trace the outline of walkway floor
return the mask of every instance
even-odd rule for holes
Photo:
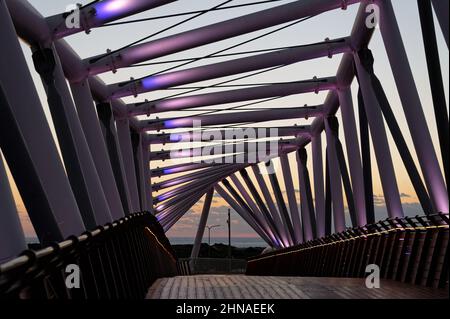
[[[364,279],[333,278],[276,277],[227,276],[221,275],[202,275],[186,277],[164,278],[157,281],[149,291],[147,299],[423,299],[449,299],[449,290],[441,289],[433,289],[390,281],[381,281],[381,289],[370,289],[366,288]]]

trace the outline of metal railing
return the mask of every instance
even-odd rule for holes
[[[320,277],[365,277],[367,265],[375,265],[379,267],[381,278],[437,288],[448,287],[448,264],[449,218],[444,214],[400,219],[389,219],[359,228],[355,228],[320,239],[315,240],[290,248],[273,252],[249,259],[247,270],[247,275],[303,276]]]
[[[38,251],[26,250],[20,257],[0,266],[0,299],[14,298],[31,299],[143,299],[152,283],[159,278],[177,275],[177,260],[170,244],[162,228],[154,216],[149,213],[138,213],[126,217],[118,221],[85,233],[78,237],[74,236],[63,242]]]

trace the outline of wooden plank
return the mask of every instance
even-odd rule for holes
[[[303,277],[255,277],[238,275],[234,276],[216,275],[197,276],[166,278],[157,280],[149,290],[146,298],[153,299],[270,299],[392,299],[449,299],[448,289],[436,289],[389,280],[381,280],[381,289],[366,289],[364,278],[343,278]]]

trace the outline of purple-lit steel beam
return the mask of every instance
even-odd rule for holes
[[[226,156],[221,159],[226,163],[230,163],[237,165],[229,168],[234,172],[256,162],[265,162],[279,156],[279,154],[287,153],[292,152],[301,147],[303,147],[309,142],[308,138],[301,137],[294,140],[289,144],[284,144],[278,145],[276,152],[271,151],[269,154],[256,153],[244,154],[244,158],[240,155]],[[181,191],[192,191],[192,184],[187,184],[172,190],[160,195],[153,200],[156,202],[161,202],[180,194]],[[207,179],[216,178],[215,175],[207,175],[208,176],[202,179]],[[246,162],[245,159],[258,160],[251,163]],[[224,165],[213,166],[217,171]],[[201,179],[196,181],[197,183],[203,180]]]
[[[272,217],[276,225],[278,232],[280,235],[283,243],[287,247],[293,244],[293,243],[287,231],[282,222],[279,214],[272,197],[265,181],[258,165],[252,165],[252,169],[259,187],[262,192]]]
[[[315,203],[315,207],[317,226],[317,234],[318,238],[325,237],[325,203],[324,180],[323,151],[322,144],[322,135],[319,133],[312,136],[311,141],[313,164],[314,191]]]
[[[141,121],[141,128],[148,131],[153,130],[157,130],[194,127],[194,122],[198,123],[202,126],[220,125],[240,123],[245,122],[249,120],[253,123],[269,121],[289,119],[308,118],[319,116],[323,114],[323,108],[322,104],[317,106],[309,106],[305,107],[279,110],[275,109],[264,111],[238,112],[199,116],[192,116],[186,117],[152,121]]]
[[[81,233],[86,230],[79,209],[55,144],[36,89],[16,34],[20,29],[17,24],[13,25],[13,21],[21,20],[23,24],[30,23],[27,19],[31,15],[27,9],[17,18],[15,10],[18,6],[19,1],[7,1],[7,8],[4,1],[0,1],[0,40],[2,44],[2,57],[0,61],[0,81],[13,111],[19,126],[40,180],[45,188],[53,216],[63,237]],[[42,25],[38,23],[34,28],[41,31]],[[36,39],[40,38],[38,33]],[[20,33],[25,36],[25,32]]]
[[[302,211],[302,216],[304,236],[304,241],[307,242],[317,238],[316,225],[316,220],[314,212],[313,200],[310,183],[310,179],[308,170],[307,165],[307,153],[305,148],[301,148],[296,154],[297,165],[300,189],[300,196]]]
[[[212,64],[184,70],[176,71],[148,77],[140,80],[124,82],[109,85],[108,88],[112,99],[128,96],[135,96],[139,94],[181,85],[213,79],[282,65],[286,65],[322,57],[330,56],[351,51],[347,38],[316,44],[299,48],[287,49],[279,51]]]
[[[63,13],[52,16],[46,18],[46,21],[52,31],[52,35],[54,39],[62,38],[83,31],[88,32],[92,29],[113,21],[117,20],[167,4],[176,0],[104,0],[86,6],[77,11],[71,11],[76,8],[70,8],[70,12]]]
[[[255,225],[252,227],[263,239],[265,238],[268,243],[272,243],[271,246],[278,247],[276,239],[270,237],[266,232],[264,228],[259,224],[255,218],[253,213],[240,196],[228,181],[224,180],[222,184],[228,190],[228,194],[226,190],[224,195],[217,187],[220,185],[216,185],[216,191],[224,198],[224,200],[228,202],[233,208],[235,210],[239,213],[250,226]],[[229,197],[225,196],[229,194]],[[232,200],[234,201],[230,201],[230,197]]]
[[[328,119],[325,119],[325,126],[327,142],[327,159],[329,164],[330,170],[331,191],[332,195],[333,211],[333,218],[335,230],[336,233],[342,232],[346,229],[346,225],[344,207],[343,197],[342,190],[342,179],[337,155],[337,151],[335,145],[335,141],[331,126],[330,127]]]
[[[249,175],[246,169],[239,170],[239,172],[246,185],[257,204],[259,209],[263,215],[264,218],[267,223],[272,231],[278,239],[282,247],[286,247],[288,246],[284,243],[282,234],[279,231],[276,224],[273,219],[268,209],[259,193]]]
[[[25,240],[25,236],[20,221],[16,205],[4,165],[2,157],[0,159],[0,200],[2,212],[0,216],[0,263],[2,264],[14,258],[28,248]],[[4,113],[1,108],[7,107],[2,103],[5,101],[0,101],[0,112]],[[0,94],[3,94],[2,90]]]
[[[197,233],[194,242],[193,248],[191,254],[191,258],[198,258],[203,237],[208,218],[211,205],[214,193],[214,188],[211,188],[207,193],[203,206],[203,208],[201,216],[199,223]]]
[[[215,130],[211,129],[210,131],[189,131],[172,133],[154,134],[148,135],[148,141],[150,145],[159,144],[166,144],[190,141],[200,141],[204,142],[217,141],[214,137],[219,136],[224,137],[220,140],[227,140],[227,134],[238,132],[245,132],[245,129],[240,129],[236,128],[232,130]],[[258,134],[269,137],[272,130],[276,130],[278,137],[292,136],[296,137],[309,134],[309,126],[293,126],[291,127],[275,127],[270,129],[266,128],[262,128],[258,129]]]
[[[206,188],[204,191],[200,193],[195,197],[191,199],[187,199],[175,207],[174,208],[171,215],[170,215],[166,218],[161,220],[163,227],[166,232],[171,229],[172,226],[180,220],[195,203],[199,201],[206,191]]]
[[[151,171],[152,176],[157,177],[165,176],[170,175],[182,173],[184,172],[197,170],[206,168],[212,166],[214,166],[214,164],[201,163],[183,163],[185,164],[181,164],[169,166],[161,168],[157,168],[152,170]],[[219,165],[221,164],[217,164],[215,165]]]
[[[269,221],[264,218],[264,215],[257,205],[252,197],[247,190],[243,185],[235,173],[235,174],[230,175],[230,177],[243,199],[253,213],[253,216],[256,222],[260,225],[273,241],[281,242],[281,240],[276,232],[270,224]]]
[[[151,102],[132,104],[128,104],[129,114],[133,116],[152,114],[163,112],[180,110],[199,107],[216,105],[275,97],[287,96],[297,94],[313,92],[318,92],[326,90],[334,90],[336,87],[336,77],[328,77],[315,80],[277,84],[234,90],[202,94]]]
[[[86,59],[85,63],[88,64],[89,71],[91,75],[98,74],[167,55],[211,43],[234,37],[302,18],[316,15],[320,13],[343,7],[344,2],[341,0],[299,0],[294,2],[232,19],[221,22],[164,38],[133,46],[120,51],[110,56],[100,55]],[[344,5],[349,5],[360,2],[359,0],[346,0]]]
[[[239,205],[239,203],[218,184],[215,187],[216,192],[239,214],[256,233],[268,244],[272,246],[273,244],[251,217],[247,211]]]
[[[157,206],[158,212],[161,211],[172,204],[168,200],[180,195],[184,196],[191,193],[197,191],[199,187],[221,179],[236,171],[245,165],[236,165],[236,167],[231,168],[227,171],[221,171],[217,173],[211,173],[207,176],[193,181],[187,184],[171,190],[159,195],[153,199],[153,203],[162,203]]]
[[[426,184],[433,204],[437,212],[449,213],[449,196],[436,154],[430,132],[413,75],[393,8],[390,0],[379,1],[380,11],[380,29],[398,90],[407,122]]]
[[[358,74],[359,82],[363,97],[374,148],[380,174],[383,191],[389,216],[390,218],[403,217],[404,215],[403,208],[401,202],[398,185],[387,136],[383,116],[373,89],[369,73],[365,69],[362,65],[359,55],[355,52],[355,63]]]
[[[283,177],[284,182],[288,200],[289,209],[294,230],[295,239],[295,243],[298,244],[303,241],[303,234],[304,232],[302,222],[301,222],[299,209],[294,187],[291,169],[289,159],[287,154],[280,155],[280,159]]]
[[[297,139],[291,139],[276,142],[246,142],[235,144],[217,144],[213,146],[209,146],[194,148],[189,148],[178,150],[164,151],[152,152],[150,158],[153,160],[169,160],[185,158],[207,157],[227,154],[229,155],[234,154],[240,154],[240,159],[237,155],[237,161],[244,163],[254,161],[252,163],[259,162],[261,157],[265,157],[267,155],[277,153],[281,148],[295,150],[296,146],[294,143]]]
[[[442,31],[447,45],[448,48],[449,46],[449,1],[436,0],[432,0],[432,3]]]
[[[209,183],[199,188],[197,192],[185,196],[181,196],[175,201],[166,207],[164,210],[158,211],[156,215],[159,221],[166,223],[172,219],[176,215],[180,213],[179,208],[185,206],[189,202],[191,207],[194,203],[194,202],[198,200],[206,190],[210,188]]]
[[[229,169],[234,164],[226,164],[220,167],[212,167],[201,171],[183,175],[178,177],[153,184],[153,191],[157,192],[163,189],[179,185],[204,176],[208,175],[212,172],[218,173]]]
[[[347,153],[347,157],[349,162],[349,167],[351,176],[352,188],[354,195],[357,217],[358,226],[363,226],[367,224],[364,180],[362,164],[362,159],[360,151],[360,146],[356,124],[355,115],[351,92],[350,88],[338,90],[339,100],[341,105],[340,109],[341,111],[345,137]]]

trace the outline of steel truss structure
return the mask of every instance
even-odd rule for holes
[[[0,146],[41,243],[59,241],[136,212],[148,211],[153,213],[167,232],[206,194],[202,215],[192,256],[197,257],[214,192],[218,193],[254,230],[270,247],[285,248],[346,231],[349,226],[362,227],[375,221],[372,186],[370,142],[374,149],[389,218],[405,217],[387,135],[391,134],[425,213],[430,215],[449,212],[448,189],[448,115],[436,42],[437,31],[433,19],[433,7],[448,48],[448,1],[434,0],[419,1],[422,26],[442,155],[435,150],[393,8],[391,0],[298,0],[178,34],[132,45],[82,60],[63,38],[76,33],[90,31],[105,24],[176,1],[172,0],[108,0],[96,1],[80,8],[81,25],[69,28],[66,23],[68,12],[45,18],[25,0],[0,0],[0,42],[2,46],[0,64]],[[106,84],[97,76],[171,54],[301,19],[312,19],[323,12],[346,9],[350,5],[359,5],[352,33],[344,38],[327,39],[313,44],[261,52],[244,58],[231,56],[223,62],[161,73],[130,81]],[[121,98],[223,77],[268,69],[335,55],[342,56],[337,74],[298,82],[261,84],[250,87],[126,104]],[[321,105],[244,111],[152,120],[141,120],[139,116],[280,97],[322,91],[329,93]],[[373,69],[374,57],[368,47],[375,28],[366,25],[374,5],[379,13],[379,26],[413,143],[407,145],[382,86]],[[0,261],[9,259],[25,249],[25,241],[3,165],[0,160]],[[225,136],[228,127],[279,120],[315,118],[311,125],[279,127],[276,138],[281,138],[278,144],[249,138],[236,142],[232,136],[211,148],[220,151],[222,162],[213,162],[203,155],[217,141],[211,136]],[[33,62],[45,88],[62,160],[46,119],[17,37],[27,42],[33,51]],[[199,140],[200,146],[173,152],[165,151],[151,152],[151,145]],[[262,175],[263,163],[270,167],[278,157],[281,163],[281,172],[287,196],[285,201],[277,174]],[[150,169],[150,162],[169,159],[198,158],[198,161]],[[355,80],[359,86],[357,120],[350,86]],[[296,194],[292,172],[294,166],[298,171],[300,193]],[[198,120],[205,127],[203,131],[189,131]],[[342,148],[339,125],[343,127],[346,149]],[[264,145],[266,152],[255,154],[255,144]],[[296,153],[296,163],[291,163],[287,154]],[[350,214],[351,225],[346,221],[345,202]],[[313,172],[308,171],[308,159],[313,162]],[[152,178],[165,177],[159,183],[152,183]],[[438,155],[442,156],[444,174],[439,164]],[[313,151],[309,154],[306,148],[310,143]],[[342,123],[335,116],[341,111]]]

